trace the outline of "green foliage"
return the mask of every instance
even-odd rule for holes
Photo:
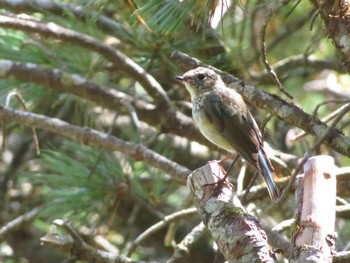
[[[38,161],[40,167],[40,171],[24,173],[25,177],[33,183],[35,187],[40,187],[41,194],[45,201],[49,204],[45,210],[46,215],[49,215],[51,219],[58,217],[68,218],[76,220],[88,220],[90,215],[99,213],[106,214],[111,205],[111,200],[113,200],[114,191],[118,184],[125,182],[126,178],[119,163],[114,159],[112,155],[99,150],[65,141],[60,149],[54,150],[44,149]]]
[[[142,67],[159,82],[171,100],[171,104],[164,114],[168,114],[168,110],[178,110],[185,114],[190,111],[184,101],[188,99],[188,93],[173,79],[181,70],[170,57],[171,51],[178,50],[209,64],[215,66],[280,97],[285,98],[269,75],[262,77],[256,76],[266,70],[261,59],[261,28],[268,13],[280,1],[231,1],[232,7],[226,12],[219,13],[220,24],[212,26],[214,11],[222,11],[229,1],[163,0],[133,0],[129,1],[109,0],[57,0],[58,6],[64,6],[62,10],[49,11],[42,7],[23,11],[9,8],[10,12],[31,16],[43,23],[55,23],[63,27],[92,37],[122,53]],[[46,231],[54,218],[68,219],[75,225],[83,225],[93,228],[123,251],[126,244],[164,216],[179,210],[187,200],[188,190],[160,170],[149,166],[147,162],[136,162],[119,153],[90,147],[67,141],[54,134],[38,131],[42,154],[36,159],[30,147],[18,150],[15,145],[29,141],[30,129],[7,121],[6,126],[10,133],[9,146],[2,158],[1,169],[10,174],[9,188],[2,200],[0,221],[4,224],[34,204],[45,204],[45,210],[33,224],[40,231]],[[64,120],[71,124],[90,127],[133,143],[143,143],[148,147],[175,162],[193,169],[197,163],[204,164],[210,157],[196,149],[192,144],[180,145],[170,131],[166,136],[172,137],[163,144],[158,139],[163,131],[164,122],[149,123],[150,115],[143,119],[143,112],[138,112],[141,124],[142,135],[129,117],[130,111],[140,102],[158,108],[152,97],[136,79],[134,75],[95,51],[90,50],[76,42],[53,38],[36,33],[0,27],[0,59],[36,64],[53,70],[58,69],[66,74],[66,80],[71,80],[70,75],[77,74],[104,87],[126,93],[136,99],[129,107],[116,112],[74,95],[30,82],[24,82],[13,79],[0,79],[0,103],[4,104],[9,93],[13,91],[20,92],[29,111]],[[324,24],[308,1],[292,2],[276,11],[266,27],[267,58],[270,66],[296,55],[312,55],[314,59],[338,61],[337,50],[325,35]],[[305,91],[304,85],[315,80],[327,80],[323,75],[335,77],[344,87],[349,87],[350,79],[340,72],[323,67],[307,66],[299,61],[276,73],[286,89],[294,96],[293,102],[310,114],[318,104],[335,97],[323,90]],[[291,146],[286,146],[287,133],[296,128],[274,117],[266,125],[265,138],[273,148],[300,158],[317,139],[307,135],[301,138]],[[134,258],[145,259],[147,255],[151,260],[169,258],[169,249],[163,245],[165,233],[160,232],[150,238],[133,254]],[[332,149],[322,146],[317,153],[334,155],[338,166],[350,165],[349,158],[334,153]],[[277,219],[289,218],[294,210],[291,197],[287,205],[274,213],[278,213]],[[322,106],[318,111],[320,119],[337,109],[342,104],[330,103]],[[197,219],[186,221],[186,227],[179,226],[177,241],[189,232],[188,224],[191,228],[197,223]],[[21,192],[23,182],[30,184],[32,190],[27,197],[22,193],[14,197],[8,193]],[[338,125],[345,134],[349,134],[349,115]],[[266,111],[254,108],[253,115],[266,121]],[[21,110],[20,104],[13,99],[10,106]],[[267,217],[274,216],[259,208],[260,213]],[[76,4],[80,6],[81,14],[74,13]],[[255,204],[267,206],[265,198]],[[203,247],[207,248],[212,241],[207,238]],[[14,144],[11,134],[20,135]],[[342,242],[347,238],[348,231],[343,231]],[[188,262],[212,262],[211,258],[202,260]],[[235,164],[233,174],[241,165]],[[20,205],[21,211],[12,211]],[[217,152],[212,147],[211,156]],[[37,5],[44,1],[32,1]],[[4,247],[15,245],[4,243]],[[0,243],[0,261],[2,255]]]
[[[194,0],[178,2],[180,1],[172,1],[154,0],[149,1],[137,1],[139,6],[140,6],[137,10],[131,17],[133,24],[140,22],[141,17],[145,17],[147,21],[147,26],[151,28],[154,32],[167,34],[181,31],[185,29],[184,23],[189,17],[191,11],[195,5],[195,1]]]
[[[51,147],[51,150],[47,149],[43,150],[35,165],[39,170],[23,173],[23,178],[31,183],[40,193],[39,197],[47,204],[44,213],[51,220],[57,218],[68,219],[78,223],[90,224],[95,225],[102,222],[108,218],[115,201],[122,198],[124,194],[137,197],[156,206],[167,202],[166,196],[172,193],[171,185],[165,186],[163,175],[157,171],[149,168],[142,163],[125,162],[123,157],[110,152],[76,144],[69,141],[64,141],[61,147]],[[131,174],[123,172],[123,169],[132,169]],[[127,166],[123,168],[123,163]],[[127,168],[131,163],[131,167]]]

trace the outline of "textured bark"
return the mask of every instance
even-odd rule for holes
[[[111,135],[86,127],[75,126],[56,118],[50,118],[42,115],[11,109],[0,105],[0,119],[5,123],[16,123],[24,126],[37,128],[52,132],[83,144],[93,146],[98,146],[107,149],[118,151],[129,156],[137,161],[142,161],[171,175],[182,183],[190,172],[187,168],[182,166],[171,160],[149,149],[145,146],[141,144],[135,144],[120,139]]]
[[[219,180],[224,178],[225,174],[219,162],[214,161],[196,170],[188,177],[187,184],[190,190],[199,213],[204,223],[208,228],[212,235],[220,250],[228,262],[274,262],[270,254],[266,235],[257,219],[247,213],[237,197],[230,184],[226,181],[224,182]]]
[[[304,166],[304,177],[300,178],[297,189],[298,206],[297,219],[298,230],[293,238],[294,242],[295,248],[291,262],[331,262],[335,251],[335,240],[336,234],[334,233],[335,219],[336,189],[336,180],[334,172],[335,168],[333,158],[329,156],[317,156],[309,159]]]
[[[317,9],[321,16],[325,24],[328,36],[331,38],[338,51],[341,53],[342,61],[346,67],[348,72],[350,72],[350,14],[350,4],[348,0],[332,1],[334,0],[313,0],[313,4]]]

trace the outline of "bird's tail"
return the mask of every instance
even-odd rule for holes
[[[260,168],[262,176],[263,176],[266,183],[269,194],[272,200],[276,203],[279,199],[281,195],[279,188],[276,185],[272,176],[272,174],[267,163],[265,159],[265,157],[261,150],[259,150],[258,155],[258,161]]]

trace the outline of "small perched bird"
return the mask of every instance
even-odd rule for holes
[[[275,202],[279,201],[280,192],[275,183],[272,176],[271,171],[274,171],[273,167],[264,150],[262,136],[256,122],[240,94],[226,86],[219,75],[209,68],[199,67],[185,73],[183,76],[176,77],[176,79],[184,83],[191,96],[193,106],[192,111],[193,118],[201,133],[211,142],[221,148],[231,152],[235,150],[262,175],[265,180],[271,199]]]

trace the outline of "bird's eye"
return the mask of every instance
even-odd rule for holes
[[[205,79],[206,75],[204,74],[198,74],[197,77],[200,81],[201,80]]]

